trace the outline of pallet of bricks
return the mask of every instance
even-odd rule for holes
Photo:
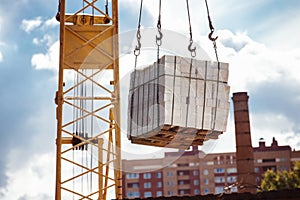
[[[230,88],[228,85],[228,64],[199,60],[177,56],[166,55],[159,59],[159,63],[154,63],[142,69],[138,69],[131,73],[128,109],[128,136],[132,143],[163,147],[178,148],[187,148],[193,145],[202,145],[204,141],[211,139],[217,139],[219,134],[223,133],[226,129],[229,110],[229,96]]]

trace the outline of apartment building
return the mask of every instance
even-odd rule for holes
[[[190,150],[186,151],[179,150],[178,152],[166,152],[164,158],[158,159],[130,160],[123,160],[123,198],[141,198],[166,196],[188,196],[223,193],[227,189],[231,192],[237,192],[237,188],[235,185],[237,181],[236,152],[205,154],[196,147],[194,147]],[[259,140],[259,146],[253,148],[254,158],[254,164],[256,176],[256,184],[260,186],[261,176],[267,169],[280,170],[289,170],[292,166],[292,162],[300,160],[300,151],[292,151],[290,146],[279,146],[274,137],[271,145],[267,146],[263,140]],[[243,180],[244,184],[247,184],[247,180]]]

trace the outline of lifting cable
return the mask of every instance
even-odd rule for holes
[[[106,0],[105,8],[105,12],[107,16],[109,16],[108,5],[108,0]]]
[[[134,69],[133,76],[133,86],[132,84],[133,91],[130,98],[131,98],[130,113],[130,118],[131,116],[130,123],[130,134],[129,136],[131,137],[132,128],[133,121],[132,116],[133,118],[133,107],[134,103],[135,89],[136,76],[137,70],[137,59],[140,54],[141,46],[141,35],[140,31],[141,25],[141,20],[143,4],[143,0],[141,0],[140,5],[139,16],[138,23],[138,27],[136,35],[137,43],[137,44],[134,51],[135,59]]]
[[[160,123],[160,117],[159,94],[159,75],[160,57],[160,47],[162,44],[162,39],[163,35],[161,31],[161,0],[159,0],[159,12],[157,25],[158,33],[160,35],[156,35],[157,54],[156,69],[157,70],[156,75],[157,80],[156,87],[156,96],[157,114],[157,127],[159,127]]]
[[[190,17],[190,12],[188,0],[186,0],[187,9],[188,17],[189,25],[189,29],[190,33],[189,31],[190,37],[190,44],[188,45],[188,49],[191,53],[191,56],[194,57],[196,56],[196,47],[192,48],[193,43],[192,30],[191,22]]]
[[[58,22],[60,22],[60,12],[61,0],[59,0],[58,3],[58,9],[57,13],[55,17]]]
[[[209,9],[208,5],[207,0],[205,0],[206,7],[208,19],[209,24],[210,32],[208,35],[208,37],[213,43],[213,47],[215,52],[216,60],[218,64],[217,82],[216,96],[215,107],[214,114],[214,118],[212,126],[213,127],[212,130],[216,129],[215,128],[216,120],[217,109],[218,99],[219,87],[220,69],[220,64],[218,56],[217,49],[216,41],[218,37],[219,36],[214,37],[212,36],[214,32],[214,28],[212,24],[211,18],[209,13]]]
[[[186,108],[186,116],[185,126],[188,127],[188,120],[189,112],[190,100],[190,96],[191,90],[190,92],[191,86],[191,76],[193,64],[193,59],[196,55],[196,47],[192,47],[193,44],[192,29],[190,15],[189,3],[188,1],[190,0],[186,0],[187,10],[189,26],[190,42],[188,46],[188,50],[190,51],[191,55],[189,70],[189,77],[188,94],[186,100],[187,107]]]

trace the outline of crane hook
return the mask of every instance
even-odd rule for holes
[[[208,36],[209,39],[214,42],[215,41],[218,39],[218,36],[214,37],[212,36],[214,32],[214,29],[211,29],[211,31]]]
[[[196,47],[193,47],[192,49],[193,40],[190,40],[190,44],[188,45],[188,49],[191,53],[191,56],[194,57],[196,56]]]
[[[138,56],[140,54],[141,44],[140,40],[141,38],[140,30],[138,30],[137,33],[136,37],[137,37],[138,46],[137,44],[134,51],[135,56]]]
[[[159,46],[161,46],[162,42],[163,35],[160,29],[158,29],[158,34],[160,35],[156,35],[156,44]]]

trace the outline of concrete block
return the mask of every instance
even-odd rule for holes
[[[143,72],[144,70],[144,83],[145,83],[149,82],[150,78],[150,69],[151,68],[148,67],[144,68]]]
[[[176,126],[210,130],[213,128],[218,129],[217,131],[224,131],[226,127],[229,110],[229,99],[230,87],[226,84],[228,79],[228,64],[221,63],[219,72],[216,62],[193,60],[191,69],[191,59],[177,56],[163,56],[160,60],[159,66],[155,62],[142,70],[137,70],[137,76],[134,84],[132,79],[130,83],[129,102],[129,117],[133,123],[128,123],[128,128],[131,133],[141,136],[152,131],[156,131],[164,125],[172,125]],[[218,79],[219,74],[219,83],[217,83]],[[133,78],[133,73],[130,77]],[[138,89],[133,89],[138,86]]]

